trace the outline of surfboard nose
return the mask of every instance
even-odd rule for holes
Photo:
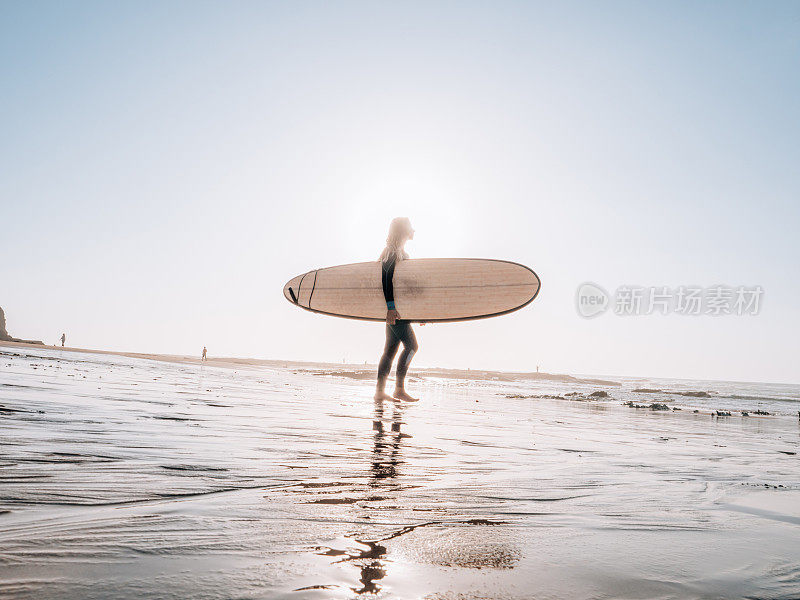
[[[287,300],[294,304],[298,304],[299,292],[299,285],[302,278],[302,274],[293,278],[286,283],[283,289],[283,294]]]

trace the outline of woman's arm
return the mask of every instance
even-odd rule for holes
[[[386,320],[390,325],[394,324],[399,316],[395,306],[393,288],[393,276],[396,264],[396,256],[392,255],[382,262],[382,285],[384,296],[387,306],[387,315]]]

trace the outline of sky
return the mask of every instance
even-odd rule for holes
[[[406,249],[412,257],[479,257],[512,260],[532,267],[543,281],[540,296],[521,312],[482,321],[417,327],[417,365],[586,374],[800,382],[797,356],[800,243],[800,4],[796,2],[336,2],[2,2],[0,12],[0,298],[12,335],[55,343],[64,331],[69,346],[196,355],[206,345],[210,355],[341,362],[377,362],[384,342],[382,325],[315,315],[292,306],[281,295],[285,281],[312,268],[378,259],[392,216],[409,216],[417,233]],[[622,286],[762,286],[759,315],[603,315],[587,320],[576,311],[576,289],[590,281],[611,292]]]

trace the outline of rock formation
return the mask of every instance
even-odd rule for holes
[[[6,329],[6,321],[4,311],[0,306],[0,341],[8,341],[25,343],[40,344],[44,343],[41,341],[27,340],[15,338],[9,335],[8,331]]]
[[[11,340],[11,339],[6,329],[6,324],[4,312],[0,306],[0,340],[7,341]]]

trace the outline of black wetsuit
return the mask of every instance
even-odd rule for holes
[[[404,347],[397,365],[397,387],[403,387],[406,374],[413,356],[418,348],[417,340],[409,321],[398,319],[394,325],[386,324],[386,342],[383,354],[379,363],[378,374],[379,379],[387,377],[391,369],[391,365],[401,341]],[[394,253],[382,262],[382,287],[387,306],[387,310],[395,308],[393,289],[393,276],[398,256]]]

